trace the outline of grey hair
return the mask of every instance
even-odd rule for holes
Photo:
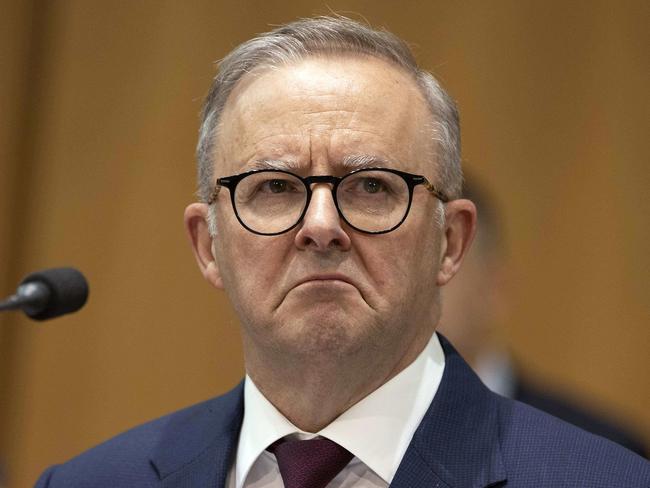
[[[198,163],[198,195],[202,201],[207,202],[212,194],[214,173],[213,153],[221,115],[231,92],[240,80],[248,73],[259,68],[278,67],[294,64],[311,56],[353,54],[371,56],[393,63],[412,75],[428,104],[433,117],[432,138],[436,141],[438,166],[436,170],[439,181],[437,185],[452,199],[460,197],[462,185],[462,174],[460,162],[460,138],[459,115],[454,101],[431,74],[419,68],[411,50],[405,42],[393,34],[383,30],[375,30],[370,27],[344,17],[315,17],[292,22],[247,41],[237,47],[220,62],[217,72],[203,106],[196,155]],[[216,232],[214,221],[210,229]]]

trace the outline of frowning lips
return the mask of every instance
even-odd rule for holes
[[[347,276],[339,273],[321,273],[307,276],[297,281],[293,288],[300,286],[305,283],[313,282],[326,281],[338,281],[347,283],[357,288],[358,288],[357,284]]]

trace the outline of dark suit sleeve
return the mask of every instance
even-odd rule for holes
[[[644,458],[648,458],[649,453],[642,440],[627,429],[613,422],[606,417],[597,414],[558,393],[520,378],[516,384],[514,399],[518,400],[563,420],[591,433],[608,439],[636,453]]]
[[[50,481],[57,467],[58,466],[51,466],[41,475],[36,483],[35,488],[50,488]]]

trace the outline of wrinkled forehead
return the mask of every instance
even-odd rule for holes
[[[430,135],[433,121],[426,102],[411,74],[389,62],[369,56],[318,56],[284,66],[260,68],[246,75],[235,88],[229,97],[220,120],[214,161],[218,165],[236,161],[244,165],[252,158],[266,158],[302,160],[308,157],[325,158],[335,161],[356,154],[369,154],[388,160],[412,164],[433,160],[435,152]],[[216,171],[221,174],[227,168],[221,168]]]

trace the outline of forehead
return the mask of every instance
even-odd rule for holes
[[[411,74],[385,61],[370,57],[320,57],[310,58],[288,66],[269,68],[246,75],[231,94],[221,117],[214,157],[217,175],[242,171],[261,160],[280,160],[309,171],[332,167],[353,156],[369,156],[388,162],[390,166],[412,171],[431,167],[435,152],[431,135],[431,116],[425,100]]]

